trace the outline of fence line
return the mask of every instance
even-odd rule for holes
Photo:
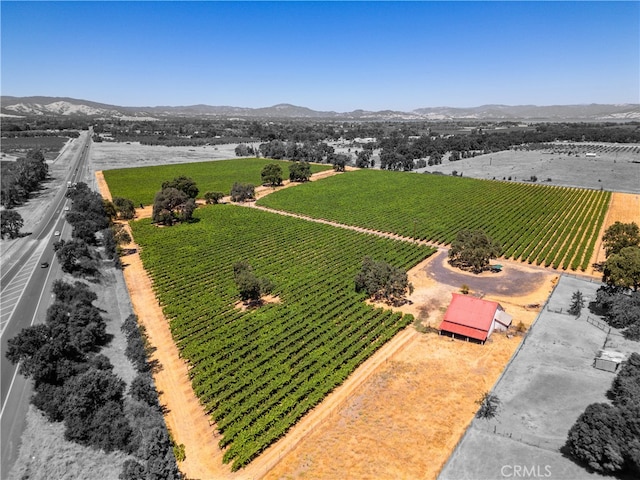
[[[606,333],[609,334],[611,333],[611,327],[607,324],[597,319],[592,318],[591,316],[587,316],[586,319],[587,323],[588,323],[600,329]]]
[[[560,282],[558,281],[553,287],[545,302],[531,325],[525,334],[520,344],[512,355],[502,372],[490,390],[489,393],[494,391],[501,381],[526,342],[527,338],[533,330],[538,321],[542,315],[545,309],[548,309],[548,304]],[[467,426],[463,434],[457,441],[448,458],[441,466],[436,476],[437,479],[450,462],[464,439],[468,434],[473,424],[478,424],[474,417]]]
[[[494,424],[492,429],[491,425],[481,425],[480,422],[476,422],[475,428],[484,432],[501,436],[524,444],[551,451],[557,451],[561,446],[556,442],[520,432],[521,433],[515,433],[506,429],[500,430],[499,426]]]

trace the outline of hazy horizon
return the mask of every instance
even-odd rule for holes
[[[285,103],[320,111],[387,110],[409,111],[430,107],[470,108],[485,105],[536,106],[640,103],[640,2],[161,2],[2,2],[2,95],[68,97],[121,106],[174,106],[205,105],[261,108]]]

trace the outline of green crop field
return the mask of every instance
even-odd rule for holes
[[[408,270],[435,251],[431,248],[233,205],[214,205],[196,209],[197,222],[158,229],[148,219],[132,222],[133,237],[140,246],[143,263],[153,280],[156,294],[170,323],[173,336],[184,358],[191,363],[190,376],[194,390],[222,433],[221,447],[228,447],[224,458],[235,470],[244,466],[287,432],[306,412],[317,404],[381,346],[412,321],[411,316],[371,307],[364,302],[364,294],[355,293],[354,279],[365,255]],[[259,277],[266,276],[276,285],[273,294],[278,296],[280,303],[267,304],[255,310],[243,311],[235,307],[239,295],[233,279],[233,263],[246,259]]]
[[[273,193],[259,200],[257,204],[276,209],[421,239],[436,243],[450,244],[460,229],[481,229],[503,245],[505,257],[517,259],[556,268],[585,270],[588,266],[611,196],[610,192],[522,183],[494,181],[445,176],[383,171],[360,170]]]
[[[200,199],[208,191],[220,191],[228,195],[234,182],[243,182],[252,183],[257,186],[261,184],[261,172],[264,166],[269,163],[277,163],[281,165],[284,179],[288,179],[289,172],[288,165],[292,162],[258,158],[244,158],[236,159],[146,167],[104,170],[104,176],[113,197],[120,197],[127,198],[133,201],[135,205],[141,204],[148,205],[153,203],[154,196],[161,188],[163,182],[182,175],[192,178],[198,186]],[[332,165],[322,165],[312,164],[310,170],[314,173],[332,168]]]

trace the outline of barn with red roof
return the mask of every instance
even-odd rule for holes
[[[506,313],[499,303],[465,295],[453,293],[453,297],[440,326],[440,333],[443,334],[484,343],[495,329],[504,331],[511,325],[512,317]]]

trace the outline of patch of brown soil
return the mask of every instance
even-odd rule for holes
[[[613,192],[608,210],[602,227],[598,235],[598,241],[587,271],[591,276],[601,277],[601,273],[594,270],[591,266],[595,263],[600,263],[606,260],[604,248],[602,242],[602,237],[607,228],[612,225],[617,221],[624,223],[629,223],[634,222],[640,225],[640,195],[636,194]]]
[[[260,302],[249,302],[239,301],[234,304],[234,307],[242,311],[246,311],[250,309],[254,309],[264,305],[273,304],[277,304],[281,303],[279,296],[265,295],[260,300]]]

